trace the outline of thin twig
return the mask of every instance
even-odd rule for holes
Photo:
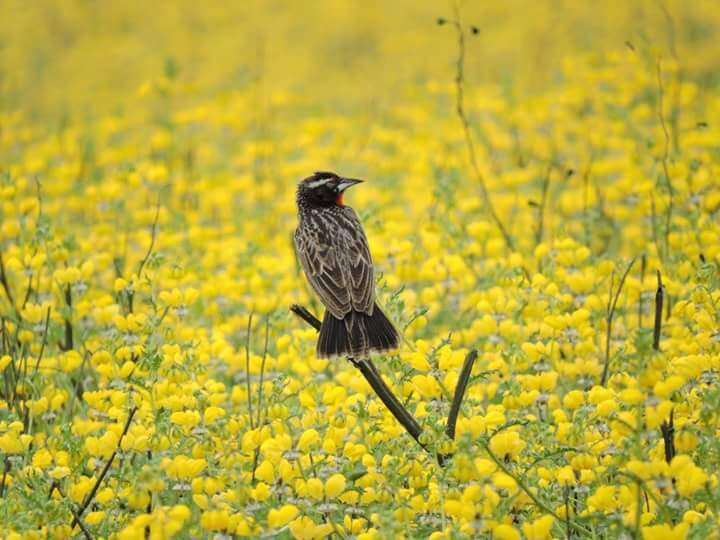
[[[594,159],[594,153],[591,149],[590,157],[587,165],[584,170],[582,178],[583,182],[583,215],[584,235],[586,244],[590,247],[590,240],[591,236],[590,227],[589,204],[590,180]]]
[[[559,522],[563,521],[557,513],[547,504],[541,501],[537,496],[524,482],[518,475],[513,474],[503,461],[496,456],[490,448],[488,443],[481,439],[480,444],[501,471],[512,478],[520,488],[540,510],[552,516]],[[590,535],[591,531],[579,524],[569,520],[568,523],[574,528],[583,534]]]
[[[320,331],[322,324],[320,320],[313,315],[305,308],[301,306],[295,304],[290,307],[290,311],[303,320],[308,324],[314,328],[315,330]]]
[[[160,194],[158,194],[158,200],[156,206],[156,210],[151,230],[151,240],[147,251],[138,266],[137,275],[138,279],[140,279],[143,270],[153,251],[157,236],[157,228],[159,220],[160,208]],[[135,292],[131,290],[128,294],[128,312],[133,313],[133,305]]]
[[[538,224],[536,229],[535,244],[537,245],[542,242],[544,231],[544,218],[545,210],[553,166],[552,159],[548,165],[546,173],[543,180],[542,188],[541,201],[538,207]]]
[[[21,310],[24,310],[29,300],[33,290],[32,283],[33,278],[33,274],[31,272],[28,278],[28,282],[25,295],[23,301],[21,308]],[[39,283],[39,278],[38,281]]]
[[[6,482],[7,476],[11,467],[11,463],[8,456],[5,456],[4,463],[4,467],[1,481],[0,482],[0,498],[4,497]]]
[[[347,359],[358,369],[379,398],[396,419],[421,447],[428,452],[433,453],[421,440],[422,428],[412,415],[405,407],[384,381],[371,359],[356,360],[352,358]],[[450,439],[454,439],[455,433],[455,426],[460,407],[470,380],[470,374],[478,352],[473,350],[466,357],[456,388],[447,422],[446,433]],[[292,305],[289,310],[319,332],[322,325],[321,321],[301,305]],[[452,455],[444,455],[439,453],[434,456],[442,467]]]
[[[650,197],[651,197],[650,201],[651,203],[650,207],[651,213],[651,232],[653,240],[658,256],[661,260],[663,259],[662,246],[661,246],[658,238],[657,223],[657,213],[655,201],[655,195],[651,191]]]
[[[354,366],[359,369],[372,388],[385,405],[406,430],[423,448],[427,449],[420,439],[422,429],[415,419],[399,401],[395,395],[379,375],[372,361],[368,359],[360,360],[356,360],[350,359]]]
[[[456,61],[455,87],[456,91],[456,113],[462,125],[468,157],[474,174],[479,186],[482,197],[487,210],[502,236],[508,248],[513,251],[515,250],[515,243],[502,222],[492,202],[486,181],[479,167],[474,141],[470,124],[465,111],[464,94],[464,75],[466,46],[465,45],[465,35],[462,25],[459,4],[455,1],[454,6],[455,19],[452,23],[456,30],[458,53]]]
[[[664,2],[658,0],[657,3],[663,13],[666,21],[668,36],[668,44],[671,55],[675,63],[675,83],[673,87],[673,104],[670,119],[670,125],[672,136],[674,152],[679,152],[680,143],[679,140],[679,129],[678,129],[680,113],[680,93],[682,82],[682,71],[676,45],[676,39],[675,22],[673,17]]]
[[[658,286],[655,297],[655,315],[654,322],[653,345],[654,350],[659,351],[660,347],[660,343],[663,311],[664,291],[665,291],[661,276],[660,270],[657,270],[657,278]]]
[[[151,241],[148,247],[148,249],[145,255],[139,264],[137,274],[139,279],[143,269],[152,253],[156,241],[157,233],[157,228],[159,220],[160,208],[160,197],[158,194],[158,202],[157,202],[155,215],[151,230]]]
[[[33,372],[33,376],[37,374],[47,343],[49,328],[49,322],[51,311],[51,307],[49,306],[46,313],[44,328],[43,338],[37,360]]]
[[[263,396],[264,374],[268,349],[269,335],[269,314],[266,318],[265,333],[263,354],[261,362],[258,398],[258,412],[257,425],[262,426],[263,402]]]
[[[381,377],[371,360],[356,360],[349,358],[350,362],[358,369],[376,394],[388,409],[403,427],[426,451],[431,452],[419,439],[423,429],[397,398]],[[289,310],[318,331],[320,330],[322,323],[304,307],[297,305],[292,305]],[[443,456],[436,456],[441,466],[444,462]]]
[[[602,387],[606,384],[608,375],[610,360],[610,345],[612,330],[612,324],[618,300],[623,288],[626,278],[630,271],[636,260],[635,256],[627,267],[621,278],[616,292],[614,298],[612,298],[612,282],[608,305],[608,310],[606,318],[607,328],[606,338],[605,359],[603,371],[600,383]]]
[[[254,416],[253,412],[251,388],[250,375],[250,352],[253,312],[249,314],[247,329],[245,350],[246,354],[246,382],[249,416],[251,429],[254,429]]]
[[[17,316],[20,317],[20,313],[15,303],[13,295],[8,281],[3,258],[0,251],[0,281],[10,304]]]
[[[50,489],[49,496],[51,498],[53,491],[57,491],[63,498],[68,500],[69,506],[70,511],[73,516],[73,528],[75,524],[79,526],[84,535],[87,540],[92,540],[92,536],[85,525],[75,509],[73,504],[68,498],[63,491],[61,487],[57,482],[58,481],[53,481]]]
[[[566,485],[564,488],[564,495],[565,517],[566,535],[568,540],[570,540],[572,536],[572,530],[570,524],[570,513],[569,496],[569,492],[570,488]]]
[[[669,421],[663,421],[661,425],[661,433],[663,438],[665,458],[667,463],[670,463],[676,454],[674,438],[675,431],[674,420],[674,408],[670,413]]]
[[[81,518],[85,511],[91,503],[110,468],[115,458],[118,451],[121,447],[122,440],[128,431],[134,416],[138,409],[135,405],[130,411],[123,430],[116,447],[113,451],[92,488],[84,500],[77,513],[77,518]],[[71,527],[73,527],[78,523],[74,518]]]
[[[637,325],[640,330],[642,327],[643,303],[643,292],[642,283],[643,285],[647,266],[647,256],[644,252],[641,256],[640,283],[640,289],[638,301],[638,314],[637,312],[638,320]]]
[[[65,289],[64,295],[67,309],[68,309],[68,315],[65,319],[64,323],[65,331],[65,343],[61,347],[62,350],[67,351],[74,349],[73,327],[72,322],[72,290],[70,285],[68,284]]]

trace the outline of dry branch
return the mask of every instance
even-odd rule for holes
[[[74,527],[78,523],[77,519],[81,518],[85,511],[92,502],[98,490],[109,470],[119,449],[121,448],[122,440],[128,431],[134,416],[138,409],[136,405],[131,410],[129,414],[123,430],[116,447],[113,451],[92,488],[78,510],[77,514],[72,523],[71,527]]]
[[[653,345],[654,350],[659,351],[660,343],[662,321],[664,294],[665,294],[661,276],[660,270],[657,270],[657,278],[658,286],[655,298],[655,315],[654,322]]]
[[[613,284],[611,281],[611,288],[608,300],[608,306],[606,318],[607,329],[606,333],[605,354],[604,366],[600,383],[601,386],[605,386],[608,376],[610,360],[610,346],[612,331],[612,324],[618,300],[624,286],[625,281],[636,260],[636,257],[631,260],[621,278],[617,289],[613,298]]]
[[[358,369],[376,394],[386,407],[403,427],[424,450],[432,452],[421,440],[422,428],[413,416],[403,405],[382,378],[374,364],[370,359],[357,360],[348,358],[354,367]],[[473,350],[466,357],[456,389],[447,422],[446,433],[450,439],[454,439],[455,427],[461,404],[469,382],[472,368],[477,357],[477,352]],[[319,332],[322,322],[301,305],[291,305],[290,311]],[[437,454],[436,458],[441,466],[445,464],[447,458],[452,456]]]

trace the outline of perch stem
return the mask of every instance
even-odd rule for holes
[[[423,449],[431,453],[431,451],[420,439],[423,430],[411,413],[406,409],[382,378],[374,364],[370,359],[357,360],[352,358],[347,359],[357,368],[386,407],[403,427]],[[471,351],[466,357],[456,389],[447,423],[446,432],[449,438],[454,439],[456,423],[463,397],[468,386],[473,365],[477,355],[477,351]],[[323,323],[301,305],[291,305],[290,311],[318,331]],[[436,454],[436,458],[441,466],[445,464],[446,460],[450,455]]]

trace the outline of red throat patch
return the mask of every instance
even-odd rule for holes
[[[343,199],[343,192],[340,192],[337,196],[336,200],[336,204],[339,206],[344,206]]]

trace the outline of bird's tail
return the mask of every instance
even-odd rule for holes
[[[324,358],[346,356],[357,360],[367,358],[373,353],[387,352],[396,349],[399,343],[399,336],[398,332],[376,303],[371,316],[362,312],[350,311],[343,320],[339,319],[326,310],[321,328],[317,346],[317,357]]]

